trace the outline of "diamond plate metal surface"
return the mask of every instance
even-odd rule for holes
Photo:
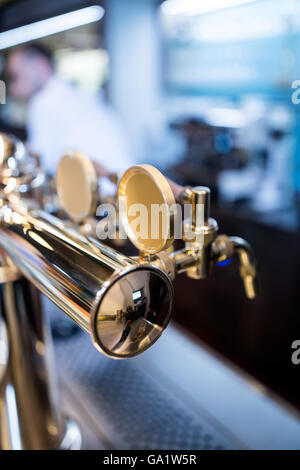
[[[107,358],[98,353],[92,345],[88,336],[80,332],[73,337],[55,342],[57,359],[60,375],[69,379],[73,385],[75,391],[88,409],[90,414],[103,431],[113,448],[124,449],[179,449],[183,450],[208,449],[230,449],[237,448],[233,442],[196,410],[190,408],[188,402],[184,401],[180,395],[176,394],[176,389],[171,390],[156,377],[150,374],[141,367],[136,358],[120,361]]]

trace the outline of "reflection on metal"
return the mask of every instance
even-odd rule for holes
[[[173,294],[172,287],[164,274],[157,269],[148,267],[145,265],[137,269],[128,271],[118,276],[108,289],[108,295],[102,297],[94,319],[96,343],[105,354],[119,358],[129,357],[141,353],[157,340],[167,325],[172,311]]]
[[[39,158],[35,155],[29,154],[21,141],[14,136],[6,135],[0,132],[0,195],[5,198],[14,199],[18,199],[22,198],[22,203],[30,207],[39,207],[42,203],[45,181],[45,174],[39,163]]]
[[[241,239],[217,237],[218,223],[209,217],[209,189],[202,187],[185,189],[179,198],[192,206],[191,218],[183,223],[192,236],[186,239],[184,250],[172,252],[172,247],[175,212],[175,201],[170,185],[160,172],[149,165],[136,166],[126,171],[119,184],[119,197],[121,216],[129,237],[140,250],[140,256],[133,259],[83,233],[77,223],[93,217],[93,203],[97,198],[95,176],[91,165],[84,157],[74,153],[64,157],[59,168],[57,180],[61,201],[74,223],[65,221],[42,210],[47,206],[44,195],[47,190],[42,183],[38,186],[40,193],[34,193],[36,174],[43,174],[36,159],[33,173],[28,170],[31,157],[19,142],[2,135],[2,164],[0,168],[0,248],[2,254],[0,273],[1,305],[0,326],[5,325],[6,335],[0,337],[0,448],[44,449],[63,448],[79,448],[81,440],[79,429],[75,423],[64,418],[60,409],[55,376],[51,363],[51,346],[39,304],[38,291],[43,293],[90,335],[96,348],[108,356],[118,359],[131,357],[143,352],[158,339],[166,327],[173,309],[173,289],[171,281],[178,272],[186,272],[189,277],[200,279],[208,275],[214,263],[228,258],[234,252],[239,253],[242,275],[248,297],[254,297],[254,260],[249,245]],[[152,204],[165,205],[168,231],[160,231],[157,238],[140,237],[134,230],[130,212],[130,204],[143,204],[147,207],[151,226]],[[76,184],[83,199],[81,207],[78,200],[68,198],[72,192],[68,175],[72,176],[77,175]],[[26,192],[22,193],[19,178],[27,178]],[[203,209],[203,216],[200,222],[196,216],[199,204]],[[10,191],[10,180],[5,178],[14,178],[17,182]]]
[[[0,255],[0,261],[2,257],[2,262],[0,262],[0,284],[8,282],[12,282],[20,278],[21,275],[19,270],[16,267],[11,260],[11,259],[4,255],[1,257]]]
[[[47,325],[41,313],[38,292],[31,283],[23,277],[21,272],[7,255],[7,251],[1,249],[0,268],[0,449],[32,449],[81,448],[81,433],[76,423],[64,417],[59,407],[59,396],[56,381],[56,375],[53,369],[51,338],[47,330]],[[20,227],[23,220],[22,215],[8,208],[8,204],[15,204],[24,211],[41,206],[45,192],[44,175],[37,158],[28,154],[22,143],[16,138],[0,134],[1,163],[0,168],[0,205],[4,212],[5,223],[12,221]],[[24,224],[23,229],[26,236],[36,243],[43,243],[43,234],[31,232],[29,225]],[[44,243],[44,249],[50,249]]]
[[[12,282],[8,282],[0,286],[1,292],[1,326],[6,332],[9,350],[4,371],[1,377],[1,387],[3,391],[0,400],[0,414],[1,432],[0,449],[52,449],[60,447],[66,433],[66,423],[60,411],[56,377],[53,368],[51,353],[51,338],[48,331],[47,324],[41,313],[38,292],[24,277]]]

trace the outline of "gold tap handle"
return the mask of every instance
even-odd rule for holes
[[[72,151],[67,151],[61,159],[58,165],[56,175],[56,186],[60,204],[74,223],[80,223],[90,215],[94,213],[95,208],[97,204],[98,192],[98,182],[94,166],[88,158],[83,153]]]
[[[118,192],[119,211],[121,223],[131,242],[139,249],[140,253],[151,255],[156,254],[166,249],[172,245],[174,239],[176,208],[174,195],[168,180],[154,167],[148,164],[141,164],[129,168],[123,175],[119,183]],[[134,204],[141,204],[146,210],[141,214],[142,223],[146,228],[142,233],[136,225],[130,214],[130,207]],[[152,215],[152,204],[159,208],[163,206],[166,209],[162,215],[164,222],[160,223],[158,218]],[[148,228],[151,227],[150,234]],[[153,227],[150,226],[153,221]]]

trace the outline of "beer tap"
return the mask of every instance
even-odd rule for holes
[[[1,299],[0,325],[5,324],[5,343],[9,352],[5,373],[1,378],[0,422],[5,424],[0,436],[0,448],[44,449],[63,448],[79,448],[81,444],[80,430],[74,421],[64,415],[59,404],[55,376],[51,366],[51,347],[39,303],[39,292],[43,293],[88,334],[97,350],[114,359],[124,359],[141,354],[157,341],[167,326],[173,310],[174,301],[173,280],[178,272],[195,279],[201,279],[209,275],[214,264],[237,253],[240,261],[240,269],[247,295],[251,298],[255,296],[256,265],[249,244],[240,238],[218,235],[218,223],[209,215],[210,195],[209,189],[204,187],[181,188],[168,180],[152,165],[137,165],[128,169],[118,181],[117,198],[113,206],[118,206],[118,229],[125,233],[139,251],[139,255],[135,257],[126,256],[97,238],[96,223],[97,205],[101,203],[95,171],[92,164],[84,155],[74,151],[63,157],[58,168],[56,182],[59,203],[69,218],[46,213],[43,197],[36,199],[36,188],[43,194],[43,178],[35,179],[44,172],[37,164],[34,172],[29,171],[30,154],[24,152],[22,159],[16,159],[12,140],[6,136],[8,146],[2,137],[2,164],[0,201]],[[11,156],[15,159],[14,178],[25,177],[26,193],[21,192],[25,187],[16,183],[14,191],[9,190],[5,166]],[[174,251],[175,238],[183,238],[184,249]],[[9,421],[13,412],[17,418],[16,424]],[[17,424],[18,439],[14,439],[13,430]],[[31,422],[34,409],[35,425]],[[86,230],[89,223],[93,230]],[[10,392],[12,399],[6,400]]]
[[[151,261],[158,265],[172,278],[178,273],[184,273],[192,279],[202,279],[207,277],[211,274],[213,266],[219,262],[229,260],[234,254],[238,255],[240,266],[240,274],[243,281],[246,296],[250,299],[255,299],[257,291],[257,264],[251,247],[248,242],[239,237],[218,234],[218,224],[216,220],[210,217],[210,188],[202,186],[183,188],[166,179],[157,169],[149,165],[138,165],[127,170],[120,181],[118,191],[120,216],[128,236],[132,242],[140,251],[139,262]],[[165,211],[165,229],[161,228],[158,236],[155,240],[150,237],[146,239],[136,232],[129,217],[130,206],[135,202],[147,207],[147,214],[151,213],[151,205],[164,205]],[[172,246],[177,223],[177,234],[181,218],[178,222],[178,207],[175,203],[175,199],[188,211],[188,216],[182,220],[182,229],[179,233],[184,242],[184,249],[173,251]]]

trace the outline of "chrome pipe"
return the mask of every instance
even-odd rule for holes
[[[73,422],[65,419],[61,412],[60,407],[58,389],[52,354],[52,342],[46,319],[43,317],[40,305],[39,293],[29,281],[21,276],[17,279],[0,284],[0,323],[2,347],[7,346],[7,355],[2,363],[0,407],[0,450],[21,450],[71,448],[80,448],[81,438],[79,430]],[[73,437],[77,437],[67,444],[70,425],[72,427]]]
[[[5,205],[0,210],[0,245],[23,275],[77,323],[80,327],[89,332],[96,348],[110,357],[123,358],[134,356],[144,351],[156,341],[167,325],[172,311],[173,303],[173,290],[171,282],[167,275],[160,269],[151,265],[141,265],[111,248],[78,232],[74,229],[67,229],[59,219],[37,210],[29,212],[19,206]]]

